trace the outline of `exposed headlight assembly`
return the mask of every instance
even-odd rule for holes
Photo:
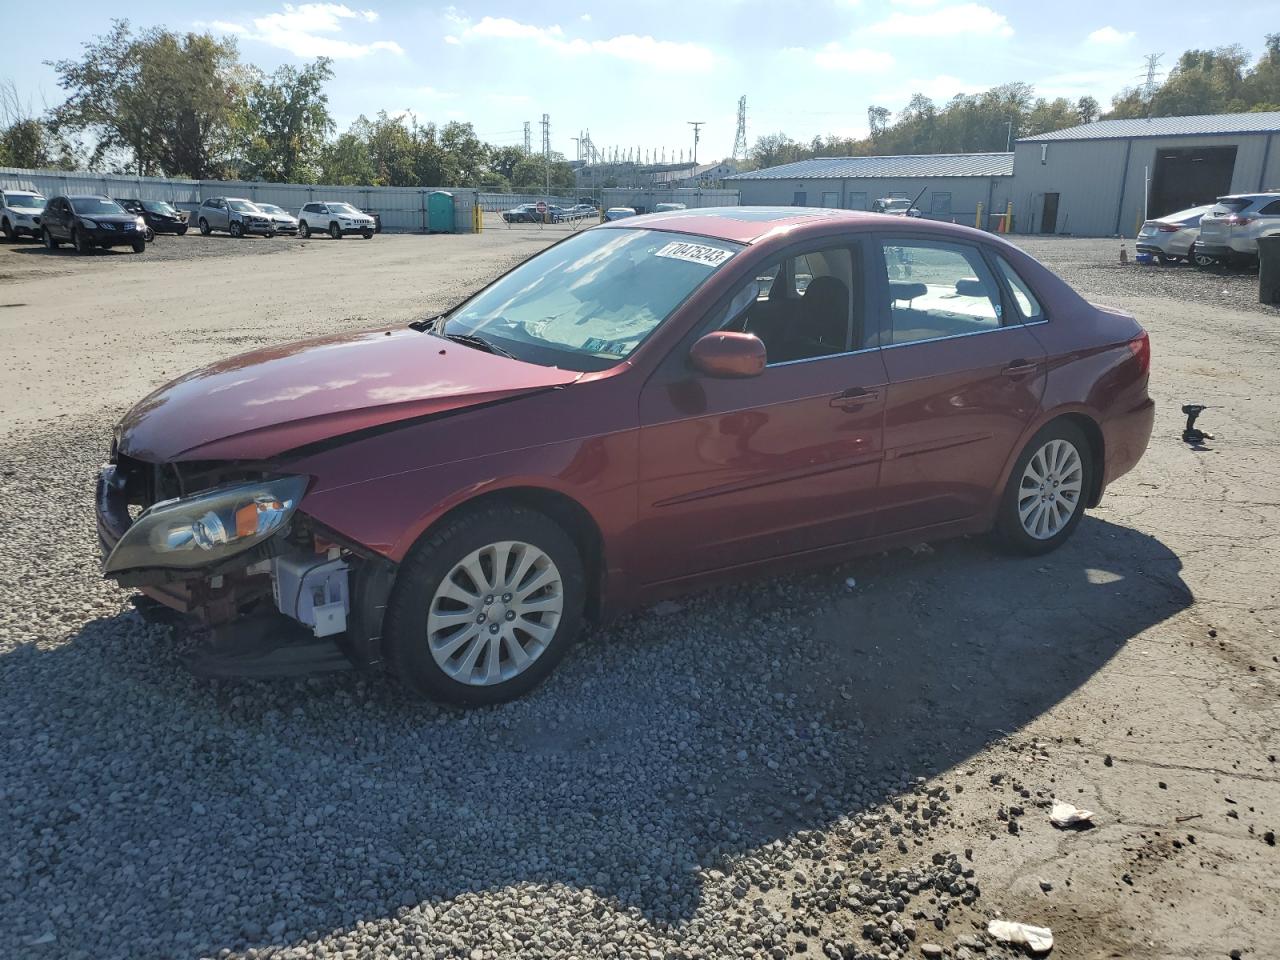
[[[97,229],[99,225],[95,220],[88,218],[82,217],[79,222],[85,227],[89,229]]]
[[[194,569],[216,564],[266,540],[283,529],[295,511],[308,485],[308,477],[293,476],[279,479],[220,487],[189,497],[159,502],[145,510],[131,525],[113,549],[105,564],[106,574],[146,568]]]

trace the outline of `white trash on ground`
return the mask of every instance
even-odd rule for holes
[[[1042,953],[1050,951],[1053,946],[1053,938],[1051,929],[1011,921],[994,919],[989,921],[987,931],[990,936],[1004,943],[1025,946],[1033,952]]]
[[[1050,819],[1054,826],[1061,828],[1072,826],[1081,823],[1090,823],[1094,815],[1093,812],[1078,808],[1071,804],[1056,799],[1051,807]]]

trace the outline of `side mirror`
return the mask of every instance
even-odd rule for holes
[[[764,370],[767,360],[767,352],[764,344],[755,334],[722,331],[706,334],[695,342],[690,352],[690,361],[694,368],[709,376],[721,378],[741,378],[757,376]]]

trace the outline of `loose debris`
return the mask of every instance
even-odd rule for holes
[[[1051,929],[1005,920],[992,919],[988,924],[987,931],[989,935],[1002,942],[1027,948],[1035,953],[1046,953],[1053,949],[1053,937]]]
[[[1081,824],[1089,824],[1095,814],[1091,811],[1078,808],[1071,804],[1055,799],[1050,814],[1050,819],[1054,826],[1060,828],[1065,828]]]

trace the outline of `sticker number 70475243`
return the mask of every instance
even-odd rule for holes
[[[682,260],[710,267],[717,267],[733,256],[733,251],[696,243],[676,241],[667,244],[655,252],[656,256]]]

